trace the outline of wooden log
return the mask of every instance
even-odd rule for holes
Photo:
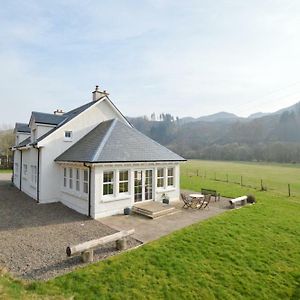
[[[125,238],[121,239],[116,241],[116,249],[119,250],[125,250],[127,247],[127,239]]]
[[[94,251],[92,250],[88,250],[90,251],[86,251],[81,254],[81,258],[84,263],[91,262],[93,262],[93,253]]]
[[[121,231],[114,234],[97,239],[85,242],[84,243],[73,246],[68,246],[66,249],[66,253],[68,257],[79,254],[88,250],[91,250],[96,248],[102,245],[122,239],[134,234],[135,230],[131,229],[132,230],[125,231]]]

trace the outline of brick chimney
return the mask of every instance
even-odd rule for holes
[[[97,85],[96,84],[95,91],[92,92],[93,96],[93,101],[97,101],[98,100],[104,96],[110,95],[106,92],[106,90],[101,91],[99,90],[99,86]]]

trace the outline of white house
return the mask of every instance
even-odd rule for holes
[[[16,187],[30,196],[40,203],[61,202],[65,205],[83,214],[96,218],[122,213],[124,208],[131,207],[137,202],[146,201],[161,201],[163,193],[167,195],[171,201],[179,199],[180,163],[186,160],[147,137],[135,129],[110,100],[107,93],[99,90],[97,85],[92,101],[66,113],[58,109],[53,114],[32,112],[29,124],[16,123],[15,132],[16,144],[12,149],[14,153],[14,166],[13,181]]]

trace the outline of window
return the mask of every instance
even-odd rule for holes
[[[73,189],[73,169],[71,168],[69,168],[69,188],[72,189]]]
[[[167,180],[168,186],[174,186],[174,168],[168,168],[167,171]]]
[[[157,171],[157,187],[164,187],[164,168],[158,168]]]
[[[72,135],[73,137],[72,131],[65,131],[64,136],[64,140],[67,141],[72,141]]]
[[[27,164],[23,164],[23,176],[26,177],[27,176],[28,168]]]
[[[103,175],[103,195],[112,195],[114,192],[114,172],[112,171],[105,171]]]
[[[16,176],[19,171],[19,168],[18,163],[15,163],[15,169],[14,172]]]
[[[76,191],[80,191],[80,169],[76,169]]]
[[[33,165],[31,165],[31,183],[34,185],[36,185],[37,181],[37,167]]]
[[[88,192],[88,182],[89,178],[88,174],[88,170],[84,170],[83,173],[83,192],[87,194]]]
[[[127,170],[125,171],[119,171],[119,193],[127,193],[128,191],[128,172]]]
[[[63,175],[63,185],[66,189],[67,185],[67,168],[64,168]]]

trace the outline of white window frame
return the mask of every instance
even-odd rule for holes
[[[89,174],[88,170],[84,169],[83,172],[83,192],[84,194],[88,194],[89,188]]]
[[[71,130],[67,130],[65,131],[64,132],[64,141],[72,141],[73,139],[73,132]]]
[[[63,188],[66,189],[67,189],[68,185],[68,169],[69,168],[65,167],[63,169]]]
[[[23,164],[23,177],[27,178],[28,170],[28,165],[27,164]]]
[[[81,169],[77,168],[75,170],[75,188],[76,192],[80,192],[80,178],[81,178],[80,174],[80,170]]]
[[[127,170],[119,170],[119,181],[118,186],[120,195],[121,194],[128,194],[129,192],[129,177],[130,173],[129,170],[125,169]],[[127,191],[123,192],[120,191],[120,185],[125,183],[126,183],[127,183]],[[120,174],[123,172],[127,172],[127,180],[121,180],[120,177],[121,179]]]
[[[163,167],[159,167],[158,169],[157,167],[157,176],[156,185],[158,189],[163,189],[165,185],[165,178],[164,174],[165,172]],[[162,181],[162,186],[159,186],[158,183],[161,179]],[[162,170],[162,176],[159,176],[159,170]]]
[[[18,163],[13,164],[15,165],[14,170],[14,175],[17,176],[18,176],[19,168],[19,167]]]
[[[115,175],[116,175],[114,170],[107,170],[103,171],[102,190],[102,193],[103,197],[111,197],[115,195]],[[110,194],[104,194],[104,186],[106,185],[112,185],[113,189],[112,187],[112,193]],[[105,174],[106,173],[113,173],[112,180],[113,181],[104,182]]]
[[[175,185],[175,168],[173,167],[168,167],[167,170],[167,186],[170,187],[174,187]],[[172,175],[169,175],[169,170],[172,170]],[[172,184],[169,184],[169,179],[172,179]]]
[[[74,175],[73,168],[69,168],[68,177],[69,181],[68,179],[68,188],[71,190],[73,190],[74,185],[73,184],[73,180],[74,176],[72,175]]]
[[[37,166],[35,165],[31,165],[31,185],[35,187],[37,183]]]

